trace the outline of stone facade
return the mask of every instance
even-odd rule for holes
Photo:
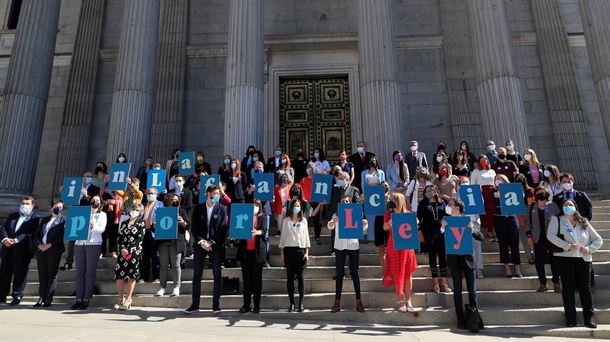
[[[445,139],[453,150],[464,137],[472,142],[476,154],[483,151],[482,141],[499,137],[489,136],[481,122],[459,120],[459,114],[476,118],[486,114],[479,105],[478,80],[474,52],[462,50],[460,41],[473,46],[467,0],[384,0],[389,2],[394,40],[394,80],[399,86],[399,148],[407,151],[409,139],[419,140],[421,151],[433,154],[437,139]],[[354,88],[351,99],[352,115],[366,116],[359,91],[361,78],[359,74],[359,7],[354,0],[262,0],[264,8],[264,83],[265,129],[262,133],[263,152],[268,155],[277,142],[278,118],[276,74],[299,76],[315,73],[332,74],[332,65],[350,75]],[[171,88],[183,82],[182,120],[172,119],[181,126],[181,136],[175,140],[183,150],[203,150],[215,170],[225,152],[225,120],[230,4],[228,0],[189,0],[187,10],[183,1],[179,1],[181,9],[164,9],[173,15],[182,11],[188,14],[184,44],[179,39],[173,46],[184,47],[185,65],[180,66],[161,59],[157,63],[157,79],[170,69],[184,72],[184,78],[172,78]],[[565,146],[558,146],[557,125],[553,125],[553,111],[556,106],[545,75],[545,56],[555,50],[541,49],[535,13],[530,0],[492,1],[503,6],[509,32],[510,57],[513,68],[512,77],[518,79],[527,139],[543,163],[561,164],[558,157],[567,155]],[[54,60],[44,123],[33,188],[33,193],[44,200],[50,199],[59,186],[57,180],[60,139],[70,78],[81,8],[87,0],[62,0],[61,4]],[[599,97],[589,55],[594,49],[588,49],[579,0],[556,0],[570,56],[569,60],[575,80],[590,157],[594,172],[590,187],[604,193],[610,189],[610,156]],[[106,160],[113,101],[116,84],[125,0],[105,0],[94,101],[87,140],[79,143],[87,146],[87,158],[81,162],[90,170],[97,160]],[[2,30],[0,34],[0,88],[4,94],[15,30]],[[352,119],[352,143],[366,136],[366,127]],[[151,141],[148,151],[164,162],[172,150],[162,151]],[[0,5],[0,24],[5,24],[9,0],[1,0]],[[182,27],[160,24],[160,30],[169,29],[181,33]],[[379,125],[395,125],[379,116]],[[168,36],[160,32],[157,37],[173,43]],[[140,164],[128,155],[131,163]],[[169,5],[160,0],[162,8]],[[10,153],[1,158],[11,159]],[[170,22],[181,23],[173,17]],[[527,146],[517,146],[520,151]]]

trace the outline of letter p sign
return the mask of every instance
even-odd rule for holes
[[[66,241],[87,240],[89,231],[89,227],[91,216],[91,206],[74,206],[69,208],[66,220],[66,228],[64,231],[64,240]]]

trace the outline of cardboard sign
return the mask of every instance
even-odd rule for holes
[[[254,204],[245,204],[235,203],[231,205],[229,234],[230,238],[247,240],[252,238],[253,223],[254,213]]]
[[[363,222],[362,224],[363,216],[362,204],[343,203],[338,204],[338,239],[362,239],[364,235]]]
[[[464,215],[474,215],[485,214],[484,200],[482,194],[480,185],[477,184],[473,185],[460,185],[460,198],[464,205],[465,206],[464,211]]]
[[[107,187],[108,190],[120,190],[124,191],[127,189],[127,185],[126,178],[129,177],[131,167],[131,163],[112,163],[110,175],[111,179]]]
[[[470,218],[466,216],[446,216],[444,218],[447,223],[444,234],[446,251],[447,254],[473,255],[473,244],[472,229],[468,228]]]
[[[147,188],[155,188],[160,194],[164,191],[166,187],[166,170],[158,170],[152,169],[147,171]]]
[[[392,235],[394,243],[394,250],[418,250],[420,246],[418,233],[417,218],[417,213],[393,213],[391,217],[392,221]]]
[[[65,177],[64,180],[63,186],[61,194],[61,200],[67,205],[78,205],[80,201],[80,196],[82,187],[83,177]]]
[[[66,225],[64,232],[64,240],[66,241],[87,240],[90,228],[90,223],[92,211],[90,206],[73,206],[67,209]]]
[[[195,152],[179,152],[179,173],[187,179],[190,176],[195,173]]]
[[[331,198],[333,175],[325,175],[317,173],[313,175],[312,185],[311,200],[313,202],[320,202],[325,201],[330,204]]]
[[[208,175],[206,176],[200,176],[200,184],[199,203],[203,203],[208,200],[207,199],[207,195],[206,191],[207,187],[212,185],[219,186],[220,186],[220,175]]]
[[[255,187],[254,198],[263,201],[273,201],[274,192],[274,173],[255,173],[253,178]]]
[[[156,211],[155,238],[155,240],[172,240],[177,239],[178,226],[178,222],[179,208],[175,207],[167,208],[157,208]]]
[[[524,194],[523,188],[522,184],[518,183],[512,183],[508,184],[504,183],[499,185],[499,197],[501,208],[502,215],[508,216],[511,215],[521,215],[526,214],[526,210]]]
[[[386,208],[385,201],[385,190],[384,186],[367,186],[364,190],[364,207],[366,215],[379,216],[384,216]]]

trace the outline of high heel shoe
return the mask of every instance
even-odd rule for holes
[[[115,310],[120,310],[123,305],[125,300],[123,297],[118,303],[113,306],[114,311]]]
[[[131,308],[132,300],[130,299],[128,299],[124,301],[123,305],[121,305],[120,309],[123,310],[130,310]]]

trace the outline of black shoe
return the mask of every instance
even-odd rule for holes
[[[585,326],[592,329],[596,329],[597,327],[596,321],[595,317],[591,317],[589,320],[585,320]]]
[[[304,311],[305,310],[303,305],[301,305],[303,304],[299,305],[299,307],[297,311],[300,313]]]
[[[60,270],[64,271],[72,269],[72,265],[68,263],[64,264],[64,265],[60,267]]]
[[[79,310],[85,310],[87,309],[89,305],[89,301],[85,300],[83,302],[82,300],[81,306],[80,304]]]
[[[566,325],[566,327],[575,327],[577,326],[576,322],[567,322]]]
[[[43,307],[44,307],[46,308],[51,306],[52,304],[52,302],[50,301],[46,302],[44,302]]]
[[[239,309],[239,313],[245,313],[250,312],[252,311],[250,307],[247,307],[243,306]]]
[[[184,311],[185,314],[189,315],[200,311],[199,307],[192,305],[190,307],[185,310]]]
[[[10,304],[10,306],[15,306],[20,304],[21,303],[21,299],[17,298],[14,298]]]
[[[0,298],[0,304],[6,304],[7,302],[6,297],[2,298]]]
[[[295,307],[296,306],[292,303],[291,303],[287,311],[289,312],[293,312]]]
[[[260,312],[260,308],[255,308],[251,311],[255,314],[259,314]]]
[[[39,307],[43,305],[43,301],[42,297],[39,297],[39,298],[35,304],[34,303],[33,307]]]
[[[458,319],[457,324],[457,328],[461,330],[466,330],[466,327],[464,321],[462,319]]]
[[[82,305],[82,301],[76,301],[70,308],[70,310],[76,310],[80,309],[81,305]]]

